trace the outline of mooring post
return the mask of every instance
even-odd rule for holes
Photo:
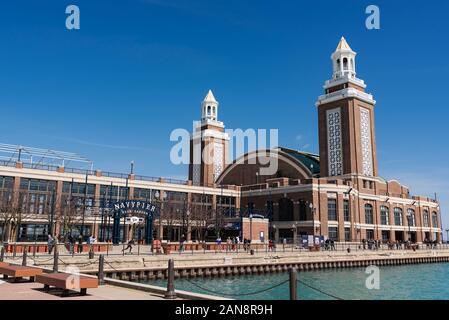
[[[22,264],[22,266],[27,266],[27,248],[24,244],[23,249]]]
[[[3,262],[4,261],[5,249],[3,245],[0,250],[0,262]]]
[[[289,276],[290,282],[290,300],[297,300],[297,272],[296,268],[290,268]]]
[[[102,253],[99,257],[99,264],[98,277],[99,285],[104,285],[104,256]]]
[[[167,290],[165,294],[165,298],[168,299],[176,299],[176,295],[174,285],[174,261],[173,259],[169,259],[168,264],[168,273]]]
[[[13,250],[13,258],[16,258],[17,249],[17,245],[18,244],[14,243]]]
[[[59,271],[59,256],[58,247],[56,244],[54,248],[53,269],[53,273],[58,273]]]

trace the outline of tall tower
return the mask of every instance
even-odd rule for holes
[[[374,111],[375,101],[372,95],[365,92],[366,85],[363,80],[357,78],[355,63],[356,52],[351,49],[343,36],[331,57],[333,64],[333,75],[331,80],[326,81],[324,86],[325,94],[319,97],[316,105],[318,110],[320,159],[321,176],[338,176],[350,174],[369,176],[377,176],[377,164],[374,121]]]
[[[216,100],[211,90],[209,90],[201,105],[201,121],[196,123],[191,139],[190,150],[189,181],[191,179],[194,185],[208,186],[214,184],[225,168],[227,156],[229,140],[229,135],[223,131],[225,127],[222,121],[218,121],[218,108],[219,104]]]

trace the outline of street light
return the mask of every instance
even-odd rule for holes
[[[253,215],[251,214],[249,215],[250,223],[250,244],[252,241],[252,221]]]
[[[408,239],[411,243],[411,222],[410,224],[412,213],[409,211],[408,210],[406,217],[407,216],[408,225],[408,229],[409,237]]]
[[[159,191],[157,189],[156,192],[154,194],[155,197],[157,202],[159,202],[160,206],[159,219],[159,237],[161,238],[160,240],[162,241],[161,233],[162,221],[162,212],[163,204],[166,198],[167,198],[167,194],[165,193],[164,192],[161,200],[161,195]]]

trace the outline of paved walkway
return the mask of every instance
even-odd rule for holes
[[[42,291],[43,285],[38,283],[22,282],[17,283],[7,282],[0,280],[0,300],[163,300],[162,296],[157,294],[108,285],[100,286],[96,289],[89,289],[87,296],[80,296],[74,291],[67,297],[62,297],[61,295],[62,291],[57,289],[51,289],[49,293]]]

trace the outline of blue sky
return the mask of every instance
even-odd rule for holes
[[[449,3],[445,1],[299,1],[211,0],[57,1],[30,1],[5,2],[0,3],[0,38],[2,42],[0,53],[0,107],[1,113],[0,142],[77,152],[93,160],[96,167],[109,171],[127,172],[131,160],[136,161],[136,173],[154,176],[186,177],[186,168],[169,164],[170,132],[175,128],[191,129],[192,121],[200,118],[200,104],[208,89],[212,88],[220,106],[220,118],[230,128],[279,128],[280,145],[317,153],[317,116],[314,104],[325,80],[331,77],[330,56],[343,34],[357,54],[357,73],[368,85],[367,90],[376,98],[376,129],[380,175],[389,179],[396,178],[419,194],[432,195],[435,191],[441,199],[445,225],[449,226],[449,181],[447,120],[449,116],[447,93],[449,81]],[[78,5],[81,12],[81,29],[69,31],[65,27],[65,7],[70,4]],[[381,12],[381,30],[365,29],[365,8],[370,4],[378,5]]]

